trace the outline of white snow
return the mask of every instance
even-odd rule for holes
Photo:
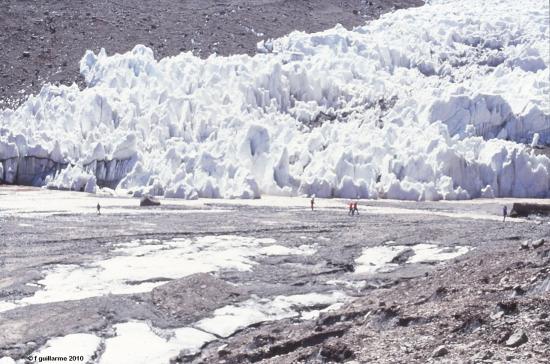
[[[157,61],[148,47],[138,46],[126,54],[86,53],[80,63],[88,88],[47,85],[17,109],[0,111],[0,177],[9,183],[24,175],[28,183],[97,192],[97,184],[104,180],[139,197],[145,193],[191,199],[199,197],[256,198],[263,194],[291,196],[305,194],[321,197],[384,198],[416,200],[465,199],[480,197],[550,197],[550,158],[532,155],[525,143],[550,144],[549,3],[538,0],[459,0],[455,1],[433,1],[422,7],[396,11],[351,31],[339,26],[313,35],[296,32],[282,38],[260,42],[258,55],[213,56],[203,60],[187,53]],[[74,164],[53,178],[45,175],[58,162]]]
[[[131,363],[138,364],[161,363],[169,363],[170,359],[176,356],[182,351],[188,354],[192,354],[198,351],[206,343],[215,340],[214,336],[199,330],[187,327],[173,330],[161,330],[155,329],[145,322],[129,322],[115,325],[116,336],[105,341],[105,351],[99,360],[99,364],[108,364]]]
[[[301,245],[296,248],[290,248],[280,245],[271,245],[260,249],[260,254],[265,255],[304,255],[306,256],[315,254],[317,250],[315,245],[311,246],[307,245]]]
[[[191,213],[211,213],[228,212],[225,210],[208,208],[204,203],[196,201],[188,201],[173,199],[161,199],[164,206],[185,207],[189,209],[164,209],[138,208],[140,199],[117,196],[113,197],[99,197],[95,195],[69,191],[57,191],[34,188],[7,186],[0,186],[0,215],[16,215],[20,217],[45,216],[55,214],[96,214],[96,205],[100,202],[102,215],[121,214],[137,215],[142,214],[172,214],[181,215]],[[146,225],[143,221],[137,220],[131,222],[140,227]]]
[[[368,274],[388,272],[394,270],[398,267],[397,263],[390,262],[401,253],[408,249],[412,249],[414,255],[407,259],[405,263],[417,263],[438,262],[448,260],[465,254],[472,249],[466,246],[448,247],[444,247],[433,244],[417,244],[412,246],[394,245],[388,245],[364,248],[360,257],[355,260],[356,264],[355,273],[360,274]]]
[[[339,279],[333,279],[335,280],[330,280],[326,282],[326,284],[331,285],[343,286],[349,289],[353,289],[359,291],[364,288],[365,288],[367,283],[365,280],[355,281],[351,281]]]
[[[467,253],[472,249],[466,246],[448,247],[441,247],[436,245],[430,244],[418,244],[412,247],[415,254],[407,261],[410,263],[415,263],[428,262],[449,260]]]
[[[345,303],[344,301],[340,302],[337,302],[330,305],[323,309],[317,310],[319,309],[315,309],[308,311],[302,311],[300,314],[300,318],[304,320],[311,320],[319,318],[320,314],[326,312],[333,311],[339,309],[343,307]]]
[[[338,307],[350,298],[344,294],[338,291],[329,293],[313,293],[260,299],[256,297],[234,305],[228,305],[213,312],[213,317],[204,319],[194,324],[195,327],[187,327],[172,329],[159,329],[147,322],[139,321],[132,321],[114,325],[115,335],[104,340],[105,350],[97,362],[102,364],[132,363],[136,364],[163,363],[169,363],[170,359],[182,352],[186,354],[195,354],[207,343],[215,340],[219,337],[228,337],[239,330],[256,323],[292,317],[303,319],[315,319],[321,312],[325,312]],[[58,353],[71,351],[65,346],[73,342],[73,351],[87,357],[96,350],[101,340],[93,335],[76,334],[50,340],[45,347],[55,348],[47,352],[41,349],[40,354],[45,353],[51,355]],[[307,308],[319,304],[328,305],[323,310],[309,310]]]
[[[140,203],[136,199],[118,196],[98,198],[94,195],[68,191],[57,191],[33,188],[8,186],[0,186],[0,217],[4,215],[16,215],[20,217],[47,216],[53,214],[75,214],[96,215],[96,204],[100,202],[102,209],[102,216],[93,217],[98,219],[105,218],[112,214],[127,214],[131,215],[148,214],[173,214],[177,215],[211,213],[232,213],[231,209],[222,207],[231,205],[265,207],[263,206],[290,208],[309,208],[309,199],[293,197],[273,196],[264,196],[260,199],[250,200],[218,200],[206,199],[194,200],[168,199],[162,198],[162,208],[146,209],[135,208]],[[407,214],[449,217],[463,219],[476,219],[502,221],[501,210],[503,205],[510,205],[515,202],[540,203],[537,199],[505,199],[482,199],[463,201],[448,201],[440,202],[446,209],[440,210],[426,209],[412,202],[406,202],[394,200],[377,201],[369,201],[369,206],[362,205],[362,200],[358,203],[363,218],[368,218],[368,214]],[[347,213],[347,201],[336,199],[316,199],[316,210],[335,211],[335,213]],[[150,231],[153,224],[145,222],[140,219],[135,219],[129,222],[133,229],[141,231]],[[282,223],[273,220],[257,219],[257,225],[276,225]],[[475,204],[493,204],[494,210],[476,209]],[[509,220],[513,223],[532,223],[533,220],[517,218]],[[460,208],[464,203],[473,205],[466,210]],[[215,203],[221,207],[213,209],[209,205]],[[318,239],[327,239],[322,236]]]
[[[267,299],[252,298],[246,301],[233,305],[229,305],[216,310],[213,314],[213,317],[203,319],[193,326],[221,337],[228,337],[237,331],[253,324],[261,322],[278,320],[293,317],[300,317],[303,319],[312,319],[316,317],[320,311],[308,312],[307,307],[319,304],[331,305],[346,301],[348,298],[344,293],[336,291],[329,294],[315,293],[287,296],[278,296]]]
[[[185,327],[173,329],[159,329],[144,321],[131,321],[114,325],[114,336],[107,338],[103,341],[105,349],[94,362],[102,364],[135,363],[133,364],[169,363],[170,359],[182,352],[189,355],[196,353],[207,343],[215,340],[219,337],[228,337],[237,331],[255,323],[277,320],[292,317],[303,319],[314,319],[321,313],[337,308],[350,298],[344,294],[338,291],[329,293],[313,293],[260,299],[256,297],[234,305],[228,305],[213,312],[213,317],[204,319],[194,324],[195,327]],[[88,362],[93,354],[99,349],[102,339],[94,335],[88,334],[73,334],[62,337],[50,339],[40,350],[32,354],[43,357],[49,355],[54,356],[81,355],[85,357],[84,362]],[[309,310],[308,308],[320,304],[328,306],[321,310]],[[8,364],[15,363],[5,356],[0,362]]]
[[[16,302],[0,302],[0,312],[9,310],[25,305],[81,299],[109,294],[125,294],[147,292],[171,279],[181,278],[195,273],[214,272],[224,269],[243,271],[251,270],[256,263],[254,257],[273,255],[310,255],[315,253],[315,248],[304,245],[297,248],[288,248],[275,244],[275,240],[226,235],[224,236],[207,236],[190,239],[177,238],[167,241],[160,241],[152,239],[135,241],[117,245],[113,252],[113,257],[93,262],[83,266],[62,264],[56,265],[45,271],[45,277],[38,282],[42,288],[29,297],[24,298]]]
[[[390,264],[391,260],[401,252],[404,248],[401,246],[376,246],[378,247],[364,248],[361,256],[356,259],[356,264],[355,273],[374,273],[381,270],[382,268],[386,268],[386,270],[390,270],[395,267],[397,267],[397,264]]]
[[[15,303],[6,301],[0,301],[0,312],[3,312],[11,310],[16,308],[20,306],[19,305]]]
[[[94,354],[100,357],[93,362],[105,364],[134,363],[132,364],[167,363],[181,352],[189,355],[197,353],[207,343],[215,340],[219,337],[228,337],[239,330],[260,322],[271,321],[292,317],[303,319],[316,319],[320,313],[338,308],[350,298],[341,292],[336,291],[329,293],[312,293],[288,296],[278,296],[271,298],[262,298],[254,297],[246,301],[233,305],[228,305],[213,312],[213,317],[204,319],[194,324],[195,327],[185,327],[173,329],[159,329],[144,321],[131,321],[114,325],[114,336],[104,339],[91,334],[72,334],[51,339],[32,356],[42,357],[51,356],[53,357],[73,355],[84,356],[84,362],[89,362]],[[8,357],[0,358],[0,364],[14,364],[14,360]],[[309,310],[308,308],[320,304],[328,306],[321,310]],[[98,352],[101,344],[105,345],[103,353]]]
[[[44,358],[49,356],[56,357],[81,356],[85,358],[79,362],[85,363],[89,362],[96,351],[98,351],[101,340],[99,337],[91,334],[77,333],[79,334],[71,334],[61,337],[49,339],[45,345],[31,355]]]

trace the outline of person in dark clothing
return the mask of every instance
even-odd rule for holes
[[[503,208],[503,221],[504,223],[507,216],[507,207],[506,204]]]
[[[315,199],[314,195],[311,199],[310,203],[311,205],[311,209],[313,212],[314,208]]]
[[[359,214],[358,207],[358,203],[356,200],[353,204],[353,208],[354,214],[355,212],[358,216]]]
[[[101,212],[100,211],[101,207],[99,203],[97,205],[97,215],[101,215]]]
[[[349,203],[349,210],[348,215],[349,215],[353,216],[354,214],[353,202],[351,200]]]

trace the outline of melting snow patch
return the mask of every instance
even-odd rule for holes
[[[16,363],[12,358],[8,357],[3,357],[1,358],[0,359],[0,364],[16,364]]]
[[[314,246],[302,245],[296,248],[289,248],[284,246],[278,245],[273,245],[265,247],[260,250],[260,254],[267,255],[274,255],[272,256],[281,255],[313,255],[317,250],[314,243]]]
[[[85,359],[77,361],[83,363],[87,363],[97,351],[101,342],[101,339],[95,335],[79,333],[80,334],[72,334],[61,337],[53,338],[47,341],[45,345],[32,355],[33,356],[44,358],[49,356],[54,357],[81,356]]]
[[[378,271],[383,271],[391,270],[397,266],[397,264],[389,264],[405,247],[395,246],[377,246],[379,247],[365,248],[363,251],[362,255],[356,259],[357,266],[355,270],[356,273],[374,273]]]
[[[263,299],[253,298],[235,305],[229,305],[215,311],[213,317],[204,319],[198,322],[195,326],[203,330],[217,335],[221,337],[228,337],[237,331],[259,322],[271,321],[294,317],[299,317],[305,319],[311,319],[317,317],[321,310],[308,310],[308,307],[320,305],[325,305],[329,306],[346,300],[347,296],[343,293],[339,292],[333,292],[329,294],[313,293],[300,295],[286,296],[277,296],[272,299]]]
[[[16,308],[20,306],[19,305],[13,302],[4,301],[0,301],[0,312],[3,312],[11,310]]]
[[[186,354],[195,354],[206,343],[215,340],[214,336],[199,330],[187,327],[173,330],[162,330],[154,329],[145,322],[130,322],[115,325],[116,336],[112,338],[107,339],[105,343],[105,351],[99,360],[99,364],[112,364],[127,363],[140,364],[159,363],[157,364],[167,363],[182,351]]]
[[[413,246],[380,246],[367,248],[363,249],[362,255],[356,259],[357,266],[354,273],[375,273],[388,272],[396,269],[400,265],[395,260],[399,259],[400,255],[405,254],[410,250],[410,256],[404,256],[400,263],[417,263],[438,262],[448,260],[464,254],[472,249],[466,246],[450,247],[441,247],[434,244],[418,244]]]
[[[430,244],[419,244],[412,247],[414,251],[414,255],[407,261],[410,263],[417,263],[449,260],[467,253],[471,248],[466,246],[450,247],[441,247],[436,245]]]
[[[326,282],[326,284],[331,285],[338,285],[343,286],[349,289],[352,289],[358,291],[366,287],[366,281],[364,280],[356,281],[336,280],[330,280]]]
[[[17,302],[0,302],[0,312],[24,305],[82,299],[109,294],[129,294],[149,291],[168,280],[184,277],[195,273],[214,272],[223,269],[231,269],[241,271],[250,270],[256,263],[253,258],[262,255],[310,255],[315,253],[315,248],[304,245],[294,249],[275,244],[275,240],[236,236],[205,236],[194,239],[183,239],[179,238],[168,241],[148,240],[135,241],[117,245],[113,252],[116,256],[84,266],[74,265],[56,265],[49,269],[43,279],[37,282],[44,288],[35,292],[33,296],[24,298]]]
[[[116,336],[105,340],[105,351],[99,360],[99,364],[115,364],[127,362],[137,364],[160,363],[166,363],[181,352],[188,355],[195,354],[207,343],[215,340],[219,337],[228,337],[237,331],[256,323],[292,317],[303,319],[312,319],[318,317],[319,313],[340,307],[349,297],[339,291],[326,294],[316,293],[288,296],[278,296],[274,298],[266,299],[253,298],[235,305],[229,305],[215,311],[213,317],[204,319],[195,324],[195,328],[187,327],[170,330],[163,330],[155,328],[144,322],[130,322],[114,325]],[[307,310],[320,305],[328,307],[321,309]]]

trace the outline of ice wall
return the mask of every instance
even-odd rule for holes
[[[507,196],[528,197],[550,197],[550,159],[532,154],[525,144],[550,145],[549,5],[547,1],[433,1],[423,7],[397,11],[351,31],[338,26],[315,35],[296,32],[282,38],[259,43],[257,56],[208,57],[205,61],[187,53],[157,61],[149,48],[139,45],[125,55],[87,52],[80,63],[88,88],[46,86],[16,110],[0,110],[0,180],[91,191],[99,185],[126,190],[135,195],[150,194],[184,198],[211,197],[236,198],[258,198],[262,193],[283,195],[314,194],[319,197],[359,197],[428,200]]]

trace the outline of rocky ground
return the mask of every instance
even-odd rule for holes
[[[79,76],[79,61],[87,49],[97,52],[104,47],[109,54],[129,51],[137,44],[145,44],[153,49],[157,58],[178,54],[183,51],[190,51],[199,56],[206,57],[214,53],[225,55],[246,53],[254,55],[257,42],[263,39],[283,36],[294,30],[312,32],[330,28],[339,23],[347,27],[357,26],[386,12],[401,8],[423,4],[422,0],[302,0],[298,1],[282,0],[191,0],[187,1],[163,0],[152,2],[132,0],[63,0],[49,1],[23,0],[3,0],[0,9],[0,43],[2,47],[0,54],[0,109],[17,105],[29,94],[37,93],[45,82],[61,84],[83,83]]]
[[[26,305],[0,312],[0,357],[23,358],[37,352],[49,339],[75,333],[92,333],[106,342],[117,334],[117,325],[129,322],[145,322],[159,330],[194,327],[221,308],[254,300],[268,304],[280,296],[340,293],[347,298],[336,307],[324,302],[296,305],[297,315],[244,324],[226,335],[218,334],[198,352],[181,352],[172,362],[217,363],[329,363],[492,362],[548,363],[550,348],[550,224],[544,219],[502,223],[498,216],[502,204],[512,202],[496,200],[448,203],[404,203],[369,201],[360,203],[361,216],[347,216],[344,200],[318,201],[318,209],[312,212],[307,209],[308,200],[290,199],[274,205],[225,201],[163,203],[160,208],[139,209],[135,200],[100,198],[104,213],[98,217],[93,210],[97,197],[85,197],[91,211],[79,212],[63,207],[63,192],[43,192],[57,197],[38,213],[13,213],[7,198],[14,188],[4,188],[0,193],[0,270],[0,311],[4,302],[17,302],[41,294],[50,283],[40,280],[60,267],[73,266],[84,271],[95,263],[118,257],[120,245],[139,239],[137,258],[152,253],[148,250],[141,251],[152,238],[165,245],[176,239],[198,239],[202,237],[237,236],[272,239],[287,249],[313,249],[313,254],[256,255],[251,270],[225,268],[175,279],[159,276],[152,265],[142,280],[131,284],[158,283],[155,287],[140,293],[96,295],[80,300],[53,299],[49,302]],[[452,251],[460,246],[472,248],[468,253],[443,262],[429,260],[416,263],[408,253],[394,257],[391,270],[365,272],[358,259],[366,247],[406,246],[414,248],[423,243],[433,243]],[[209,259],[232,255],[229,238],[226,252],[223,247]],[[102,343],[92,360],[99,363],[105,347]],[[34,204],[42,205],[38,195],[33,195]],[[64,282],[68,291],[71,284],[69,275]],[[23,190],[17,198],[26,198]]]
[[[220,362],[229,363],[414,363],[446,362],[451,363],[548,363],[550,350],[550,248],[545,247],[517,250],[520,245],[516,235],[501,239],[491,237],[469,258],[440,267],[420,278],[393,281],[388,288],[366,289],[364,295],[342,309],[324,314],[317,320],[297,323],[291,320],[281,321],[246,330],[233,338],[220,351],[219,344],[211,344],[195,362],[200,363]]]

